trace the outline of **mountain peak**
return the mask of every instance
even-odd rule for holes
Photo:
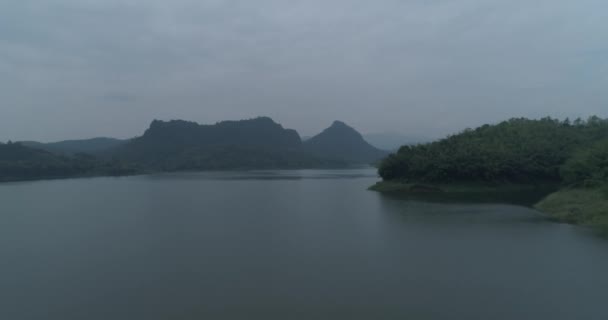
[[[342,140],[346,139],[349,140],[358,140],[363,141],[362,135],[355,129],[344,122],[336,120],[332,124],[331,126],[327,128],[321,133],[317,136],[325,136],[325,138],[335,139]]]
[[[304,148],[319,156],[331,159],[338,159],[353,163],[369,163],[380,159],[385,156],[384,152],[375,148],[367,143],[359,132],[342,121],[334,121],[331,126],[324,130],[319,134],[311,138],[304,143]]]
[[[332,127],[346,127],[350,128],[350,126],[349,126],[344,122],[338,120],[334,120],[331,126]]]

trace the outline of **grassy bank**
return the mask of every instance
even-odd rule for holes
[[[581,225],[597,227],[608,230],[608,188],[594,188],[592,189],[564,189],[549,195],[535,206],[539,210],[548,214],[557,221]]]

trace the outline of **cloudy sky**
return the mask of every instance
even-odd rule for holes
[[[142,133],[152,119],[185,119],[205,123],[266,115],[306,136],[318,132],[338,118],[365,132],[395,132],[410,135],[436,137],[468,127],[518,116],[586,117],[592,114],[608,117],[608,1],[597,0],[170,0],[1,0],[0,9],[0,141],[37,139],[43,141],[100,136],[129,137]]]

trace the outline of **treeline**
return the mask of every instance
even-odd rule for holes
[[[49,178],[59,178],[89,176],[104,175],[126,175],[136,173],[139,169],[132,165],[116,160],[102,160],[92,156],[84,154],[78,154],[71,156],[58,155],[45,151],[33,148],[27,147],[19,143],[7,142],[9,143],[0,143],[0,181],[10,181],[27,180]]]
[[[379,166],[379,174],[385,180],[393,181],[431,183],[465,183],[470,182],[493,183],[532,183],[561,182],[571,185],[593,185],[604,184],[608,177],[608,121],[594,116],[585,121],[579,119],[562,121],[550,118],[534,120],[519,118],[508,120],[495,125],[485,125],[475,129],[468,129],[462,132],[432,143],[401,147],[398,152],[384,159]]]

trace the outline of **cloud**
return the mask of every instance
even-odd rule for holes
[[[0,87],[5,88],[0,113],[0,137],[19,139],[56,139],[98,135],[132,136],[140,133],[152,118],[183,118],[204,122],[267,115],[305,134],[314,134],[336,118],[367,132],[397,131],[405,134],[438,136],[467,127],[515,116],[607,116],[608,64],[604,56],[608,49],[607,2],[598,0],[541,0],[532,2],[521,0],[379,0],[288,1],[184,0],[170,1],[130,0],[8,0],[0,3]]]
[[[132,103],[137,101],[136,97],[128,93],[124,92],[111,92],[105,94],[100,97],[100,100],[102,100],[102,102],[117,103]]]

